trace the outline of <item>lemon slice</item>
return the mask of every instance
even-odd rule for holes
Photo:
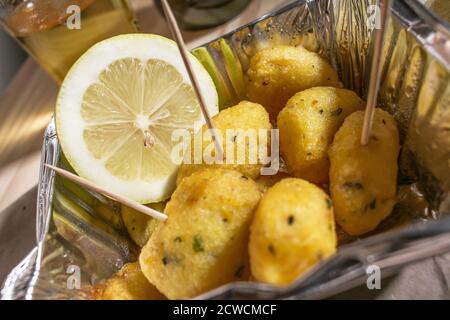
[[[173,130],[184,129],[195,131],[204,124],[202,113],[177,47],[173,41],[156,35],[140,34],[131,34],[114,37],[97,44],[90,49],[76,62],[67,75],[61,87],[57,101],[55,117],[58,137],[64,154],[76,172],[81,176],[103,187],[141,203],[159,202],[168,198],[174,187],[178,165],[172,161],[171,152],[180,141],[172,141]],[[218,96],[213,82],[207,72],[195,58],[191,56],[195,71],[200,80],[202,93],[205,97],[209,111],[212,116],[218,113]]]

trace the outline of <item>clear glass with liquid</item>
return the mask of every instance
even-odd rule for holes
[[[134,16],[126,0],[14,0],[0,6],[0,20],[2,24],[42,66],[52,77],[61,82],[68,71],[76,60],[88,49],[97,42],[116,35],[137,32]]]

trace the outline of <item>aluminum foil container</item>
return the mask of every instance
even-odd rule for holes
[[[384,277],[405,264],[450,250],[450,218],[445,217],[450,210],[450,29],[417,1],[397,0],[393,5],[388,26],[384,52],[380,64],[382,71],[382,81],[379,93],[379,106],[393,114],[399,125],[402,143],[398,189],[398,202],[392,215],[374,232],[362,239],[349,238],[340,233],[340,247],[336,255],[326,260],[291,285],[283,288],[257,283],[232,283],[198,297],[204,299],[325,298],[365,282],[367,265],[374,264],[381,268]],[[8,276],[1,292],[2,299],[88,299],[90,286],[109,277],[128,261],[135,260],[139,251],[128,237],[120,215],[120,205],[101,195],[85,191],[74,184],[55,176],[43,163],[68,167],[62,156],[53,121],[46,130],[42,152],[42,160],[38,191],[36,247]],[[229,106],[245,97],[245,91],[236,86],[235,75],[228,72],[225,50],[231,50],[244,76],[251,56],[260,49],[278,44],[302,45],[322,55],[336,68],[345,86],[366,98],[374,35],[371,28],[377,22],[375,0],[298,0],[275,12],[199,48],[193,52],[203,54],[203,62],[214,79],[221,95],[221,107]]]

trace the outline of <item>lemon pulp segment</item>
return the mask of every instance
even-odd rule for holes
[[[84,94],[81,109],[81,115],[86,124],[83,133],[83,138],[89,151],[95,159],[103,161],[106,168],[111,174],[125,180],[139,179],[147,181],[159,176],[164,176],[171,173],[175,166],[170,157],[172,147],[171,134],[174,129],[192,129],[192,124],[200,117],[200,110],[192,87],[183,82],[181,74],[171,65],[161,60],[155,59],[150,59],[145,62],[135,58],[126,58],[115,61],[111,64],[100,74],[98,82],[90,85]]]

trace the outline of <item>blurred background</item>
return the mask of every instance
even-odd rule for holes
[[[19,46],[4,30],[0,29],[0,91],[0,95],[3,93],[7,85],[11,79],[14,75],[16,71],[25,59],[27,55]]]

